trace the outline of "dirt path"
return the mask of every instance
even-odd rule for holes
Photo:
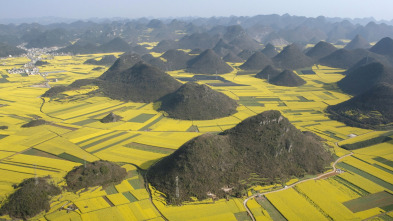
[[[343,156],[342,156],[335,161],[332,166],[333,167],[333,171],[325,173],[320,175],[315,178],[311,178],[299,181],[295,183],[285,187],[281,189],[270,191],[267,192],[254,194],[250,196],[244,200],[243,204],[248,214],[251,218],[254,221],[255,221],[255,218],[248,207],[247,208],[247,203],[249,199],[259,196],[262,196],[266,194],[273,193],[285,190],[289,188],[291,188],[299,184],[310,180],[314,180],[323,179],[328,177],[333,176],[337,174],[336,164],[344,158],[350,156],[354,154],[352,152]],[[335,143],[336,145],[338,144],[336,143]]]

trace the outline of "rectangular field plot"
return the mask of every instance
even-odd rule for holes
[[[302,193],[315,203],[323,212],[329,216],[334,220],[350,220],[356,218],[353,213],[341,203],[352,199],[355,197],[350,197],[338,188],[331,184],[325,180],[318,180],[316,181],[308,181],[300,184],[296,186],[297,190]]]
[[[292,188],[287,189],[287,190],[269,194],[265,195],[269,200],[280,212],[287,220],[329,220],[320,212],[301,195]]]
[[[355,173],[346,172],[339,175],[342,179],[344,179],[353,184],[370,193],[374,193],[379,192],[384,190],[385,189],[381,186],[375,183],[370,180],[363,177]]]
[[[384,207],[393,205],[393,196],[392,194],[385,191],[384,191],[372,194],[355,199],[345,202],[343,204],[354,213],[371,209],[377,207],[381,208]]]
[[[367,179],[391,191],[393,191],[393,185],[390,183],[378,177],[371,173],[371,174],[365,171],[364,171],[362,167],[360,167],[361,169],[345,163],[346,162],[341,162],[337,164],[339,165],[338,166],[344,169],[357,174],[358,175],[362,176],[362,177]]]
[[[189,140],[197,136],[201,135],[201,133],[191,132],[140,132],[142,136],[139,136],[132,140],[132,142],[143,144],[150,146],[160,147],[170,149],[176,149]]]
[[[129,122],[144,123],[153,117],[157,115],[155,114],[141,114],[127,121]]]
[[[267,215],[264,216],[268,216],[273,220],[282,221],[286,221],[286,218],[278,211],[276,207],[274,207],[268,199],[264,197],[257,197],[256,200],[258,203],[259,204],[266,210],[267,214]],[[270,220],[269,218],[268,220]]]
[[[150,152],[158,153],[163,154],[170,154],[174,152],[174,149],[165,148],[161,147],[154,146],[143,144],[133,142],[123,146],[133,149],[142,150]]]
[[[153,163],[157,160],[165,156],[167,156],[167,154],[160,154],[141,150],[126,148],[128,147],[112,147],[114,148],[109,148],[99,152],[95,153],[96,156],[104,160],[106,160],[116,162],[121,162],[132,163],[137,165],[145,169],[146,169]]]
[[[212,200],[206,200],[202,203],[181,205],[181,207],[173,206],[166,206],[160,201],[154,201],[155,204],[165,217],[171,220],[178,221],[187,220],[191,220],[195,221],[200,220],[207,220],[205,221],[214,220],[221,220],[236,221],[238,220],[235,215],[241,216],[241,213],[244,214],[245,210],[240,200],[236,199],[230,199],[229,201],[223,200],[218,200],[213,203]],[[248,218],[244,220],[248,220]]]
[[[391,168],[392,170],[393,168],[393,161],[386,159],[382,157],[376,157],[372,159],[383,164]]]
[[[96,198],[88,199],[75,202],[74,203],[80,210],[83,213],[91,212],[92,211],[99,210],[105,208],[110,207],[110,206],[106,200],[102,197],[98,197]]]
[[[374,166],[365,162],[354,157],[347,157],[344,161],[344,163],[348,164],[354,167],[359,168],[365,172],[371,174],[376,177],[389,183],[393,181],[393,174],[389,173]]]

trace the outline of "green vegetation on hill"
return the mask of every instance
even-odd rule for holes
[[[393,84],[393,68],[385,64],[378,62],[374,62],[361,66],[355,69],[350,72],[341,80],[337,82],[337,84],[341,90],[349,94],[354,95],[358,95],[363,93],[369,90],[374,86],[380,83],[384,83]]]
[[[181,86],[181,83],[166,73],[154,67],[139,60],[139,56],[132,54],[128,55],[122,56],[104,73],[98,79],[86,79],[78,80],[67,86],[59,86],[51,88],[42,95],[44,97],[49,97],[53,98],[60,95],[65,91],[78,89],[83,86],[90,85],[95,85],[99,87],[99,89],[90,93],[91,94],[102,94],[113,99],[138,102],[154,102],[163,96],[176,90]],[[135,62],[139,62],[131,67],[128,67]]]
[[[101,123],[108,123],[120,121],[123,118],[120,116],[116,115],[112,112],[110,113],[100,120]]]
[[[316,60],[317,60],[330,54],[337,50],[337,48],[331,44],[327,42],[323,41],[321,41],[314,46],[314,47],[307,51],[306,55]]]
[[[209,120],[228,116],[235,113],[237,105],[236,101],[221,93],[216,91],[205,85],[200,85],[196,83],[190,82],[180,87],[178,90],[163,97],[159,101],[161,104],[159,110],[162,110],[168,113],[169,117],[187,120]]]
[[[278,68],[293,70],[312,66],[314,62],[313,61],[310,57],[306,56],[299,48],[299,47],[294,44],[293,44],[286,46],[281,52],[274,57],[272,59],[276,67],[280,67]]]
[[[81,189],[96,186],[105,186],[111,184],[115,184],[119,183],[126,177],[127,173],[125,169],[114,163],[106,161],[100,161],[96,161],[91,163],[87,163],[84,165],[79,166],[68,172],[65,178],[68,188],[73,191],[77,191]]]
[[[389,37],[385,37],[379,41],[371,48],[370,47],[370,51],[378,54],[385,55],[393,57],[393,39]]]
[[[52,184],[48,183],[47,178],[39,178],[30,178],[23,181],[18,185],[15,185],[16,191],[10,195],[2,205],[0,209],[0,215],[6,215],[6,214],[15,219],[23,219],[25,220],[33,217],[43,211],[49,211],[50,207],[49,201],[51,196],[59,195],[62,191],[56,186]]]
[[[99,51],[104,53],[113,52],[126,52],[131,50],[131,46],[121,38],[120,37],[116,37],[110,41],[103,44],[99,47]]]
[[[75,43],[67,46],[58,50],[58,52],[77,54],[103,53],[116,52],[127,52],[132,50],[133,48],[126,42],[121,38],[120,37],[116,37],[111,40],[100,45],[98,45],[92,42],[81,40],[79,40]]]
[[[359,48],[362,48],[366,49],[371,47],[370,43],[365,39],[361,36],[360,35],[356,35],[355,38],[350,41],[345,47],[345,49],[351,50]]]
[[[327,107],[327,112],[329,113],[331,118],[344,122],[348,125],[365,128],[378,129],[388,128],[393,127],[393,86],[389,84],[384,83],[376,85],[369,90],[361,94],[354,97],[349,100],[339,104]]]
[[[239,57],[235,54],[232,52],[230,52],[224,56],[223,59],[226,62],[238,63],[242,63],[243,61],[243,59]]]
[[[301,177],[307,174],[322,173],[332,160],[331,152],[314,136],[296,129],[279,111],[266,111],[243,121],[233,128],[225,131],[219,135],[213,134],[205,134],[193,139],[182,146],[172,154],[164,158],[149,168],[147,175],[148,180],[157,190],[164,193],[169,204],[179,204],[184,201],[189,201],[192,196],[200,200],[208,198],[212,194],[220,198],[230,195],[240,196],[245,194],[247,180],[252,177],[257,178],[256,184],[265,185],[287,180],[292,176]],[[176,193],[177,187],[179,191],[178,197]]]
[[[196,57],[190,60],[188,63],[187,71],[192,73],[209,74],[222,74],[232,72],[233,68],[224,62],[213,50],[209,49],[207,50],[206,50]]]
[[[235,46],[232,45],[227,43],[225,40],[221,39],[220,39],[218,43],[214,46],[213,51],[218,55],[222,57],[231,52],[234,53],[239,53],[241,50]]]
[[[50,122],[48,122],[42,119],[37,119],[35,120],[31,120],[31,121],[27,123],[22,125],[21,127],[25,128],[38,126],[48,124],[50,124]]]
[[[187,67],[187,63],[191,58],[191,56],[183,51],[171,49],[171,50],[166,51],[163,55],[159,57],[155,57],[145,56],[143,58],[146,62],[162,70],[169,71],[184,69]]]
[[[265,68],[266,66],[271,65],[272,65],[272,63],[271,59],[261,52],[257,51],[259,52],[255,52],[250,58],[248,58],[246,62],[240,66],[241,69],[246,70],[261,70]]]
[[[275,47],[270,43],[268,43],[263,50],[260,51],[270,58],[274,57],[275,56],[279,53]]]
[[[255,77],[257,78],[264,79],[268,79],[269,81],[277,76],[281,73],[281,71],[277,69],[270,65],[269,65],[265,67],[261,72],[257,73]]]
[[[50,63],[46,61],[38,60],[40,61],[35,62],[35,66],[42,66],[47,65]]]
[[[121,72],[132,67],[134,65],[142,60],[140,56],[136,54],[132,53],[130,54],[125,54],[119,57],[107,71],[102,74],[99,78],[100,79],[105,80],[109,80],[114,77],[118,75]]]
[[[0,43],[0,57],[8,57],[10,55],[15,56],[20,55],[24,53],[26,53],[26,51],[22,49],[2,43]]]
[[[243,59],[244,60],[246,60],[252,56],[255,52],[256,51],[250,50],[244,49],[246,50],[244,50],[237,54],[237,56]]]
[[[65,29],[59,28],[55,28],[57,29],[51,29],[39,34],[38,35],[37,37],[29,41],[27,45],[25,46],[28,48],[40,48],[58,46],[63,46],[67,45],[72,38],[72,36]]]
[[[61,95],[61,93],[66,91],[75,90],[87,85],[99,85],[99,81],[98,81],[94,79],[79,79],[81,80],[77,80],[71,84],[67,86],[56,86],[52,87],[43,94],[42,97],[47,97],[54,98],[60,95]]]
[[[86,60],[84,63],[84,64],[101,65],[109,66],[113,64],[117,59],[114,55],[107,55],[103,56],[100,60],[90,59]]]
[[[270,79],[269,83],[280,86],[294,87],[303,85],[307,82],[304,80],[292,71],[288,70],[285,70],[276,76]]]
[[[92,43],[79,40],[73,44],[67,46],[56,51],[62,53],[83,54],[99,53],[98,47],[97,45]]]
[[[112,69],[110,76],[106,71],[100,78],[101,80],[103,76],[105,76],[104,80],[99,82],[100,89],[101,87],[105,95],[113,99],[124,100],[130,100],[136,102],[152,102],[169,93],[173,92],[181,86],[182,84],[166,73],[150,65],[140,62],[125,71],[115,72]]]
[[[347,69],[354,65],[363,58],[367,56],[372,56],[373,53],[370,53],[368,50],[362,49],[349,50],[345,49],[339,49],[326,56],[319,59],[319,63],[323,65],[331,67]]]

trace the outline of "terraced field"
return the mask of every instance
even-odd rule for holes
[[[39,215],[37,219],[58,220],[94,220],[98,219],[115,220],[251,220],[243,205],[243,199],[233,198],[215,201],[211,200],[190,202],[180,207],[166,205],[160,193],[151,188],[152,202],[144,182],[143,171],[159,159],[171,153],[190,139],[206,132],[216,133],[232,127],[243,120],[258,113],[272,109],[280,110],[298,129],[314,132],[327,140],[330,145],[335,146],[335,154],[339,157],[350,152],[335,145],[352,144],[377,137],[385,133],[350,127],[328,118],[324,111],[328,105],[336,104],[351,98],[338,90],[334,83],[343,78],[342,70],[321,66],[312,67],[314,74],[300,75],[308,84],[295,88],[275,86],[263,80],[254,78],[253,73],[238,76],[236,67],[241,64],[233,64],[235,71],[213,79],[180,71],[168,72],[183,83],[191,79],[195,79],[237,100],[239,104],[236,114],[220,119],[204,121],[187,121],[167,118],[164,113],[155,111],[154,104],[123,102],[103,97],[86,96],[93,88],[67,92],[72,99],[54,100],[39,98],[47,89],[42,86],[46,79],[40,76],[22,76],[18,74],[7,74],[6,70],[28,62],[27,58],[6,58],[0,70],[3,80],[0,84],[0,125],[9,127],[0,131],[0,201],[13,191],[13,185],[29,177],[50,175],[60,185],[65,185],[63,176],[75,166],[101,159],[120,163],[128,172],[127,178],[120,185],[91,188],[74,193],[64,191],[61,195],[51,199],[51,211]],[[387,141],[355,150],[337,166],[345,172],[326,179],[308,181],[282,191],[251,200],[247,204],[256,220],[337,220],[348,219],[359,220],[371,217],[382,220],[393,217],[391,212],[393,203],[388,195],[393,193],[393,141]],[[67,85],[78,79],[99,77],[106,70],[92,71],[95,66],[82,64],[86,59],[101,57],[105,54],[66,56],[54,57],[40,72],[47,72],[50,86]],[[387,203],[360,210],[352,210],[352,205],[381,192],[385,194]],[[282,184],[269,186],[254,186],[249,189],[249,195],[282,188]],[[35,118],[41,118],[52,123],[27,129],[20,126]],[[98,121],[111,112],[124,118],[118,122],[104,124]],[[68,207],[78,209],[68,212],[62,208]],[[291,185],[299,180],[293,179],[285,185]],[[349,139],[350,134],[358,136]]]

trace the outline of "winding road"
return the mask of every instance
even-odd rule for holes
[[[258,196],[262,196],[266,194],[282,191],[295,186],[301,183],[311,180],[316,180],[320,179],[324,177],[328,177],[336,174],[337,172],[336,164],[344,158],[350,156],[354,154],[352,152],[343,156],[342,156],[335,161],[332,166],[333,167],[333,171],[322,174],[314,178],[311,178],[299,181],[283,188],[281,189],[271,191],[267,192],[254,194],[250,196],[244,200],[243,204],[248,214],[251,218],[254,221],[255,221],[255,218],[248,207],[247,208],[247,203],[250,199]]]

